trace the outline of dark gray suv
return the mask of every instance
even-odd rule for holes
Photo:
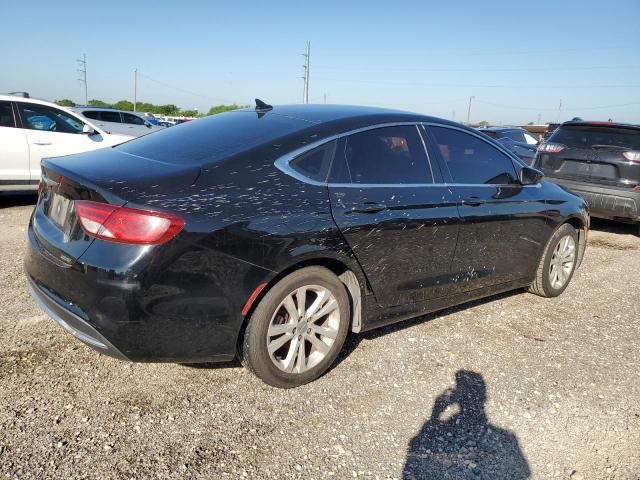
[[[590,122],[580,121],[563,123],[538,149],[533,166],[543,171],[548,179],[563,186],[585,198],[589,205],[592,216],[640,224],[640,126],[607,122]]]

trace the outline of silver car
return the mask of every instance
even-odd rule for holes
[[[140,115],[133,112],[128,112],[106,107],[75,107],[68,109],[92,121],[93,123],[111,133],[126,135],[135,137],[145,135],[165,128],[158,125],[153,125]]]

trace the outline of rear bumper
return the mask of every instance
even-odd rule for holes
[[[140,249],[96,240],[74,264],[64,266],[54,260],[29,223],[28,244],[24,263],[33,300],[61,326],[75,337],[96,350],[116,358],[142,362],[210,362],[231,360],[236,356],[237,341],[244,319],[241,309],[251,291],[269,272],[236,259],[224,258],[198,244],[172,245],[170,254],[163,250]]]
[[[586,183],[548,177],[548,180],[558,184],[583,197],[589,206],[589,212],[591,216],[596,217],[629,222],[640,222],[640,192],[636,192],[632,190],[600,185]]]
[[[76,308],[72,311],[73,305],[69,304],[65,305],[65,302],[47,289],[29,278],[28,285],[31,296],[35,303],[49,316],[65,330],[82,342],[100,352],[121,360],[127,360],[127,357],[116,348],[89,323],[86,316]]]

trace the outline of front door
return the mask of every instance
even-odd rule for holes
[[[30,180],[29,165],[29,150],[26,135],[24,131],[18,127],[14,110],[11,102],[7,101],[0,101],[0,191],[3,184],[7,185],[28,184]]]
[[[382,306],[406,305],[446,295],[449,284],[449,271],[458,232],[458,215],[455,200],[441,181],[439,171],[432,170],[420,132],[414,124],[377,128],[354,134],[342,139],[338,145],[329,180],[329,189],[334,219],[364,270],[378,302]]]
[[[487,140],[463,130],[444,126],[432,126],[428,129],[433,136],[442,169],[458,204],[461,221],[456,251],[452,263],[452,272],[457,286],[456,291],[460,292],[532,277],[549,234],[546,213],[547,206],[538,193],[540,185],[521,185],[517,178],[517,171],[512,159]]]
[[[17,102],[19,112],[29,146],[29,166],[32,178],[36,179],[40,178],[40,162],[43,158],[60,156],[83,152],[105,147],[101,133],[96,132],[93,136],[83,133],[83,123],[76,117],[63,110],[46,105],[24,102]]]

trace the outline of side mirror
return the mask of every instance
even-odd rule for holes
[[[84,123],[82,131],[83,134],[92,135],[96,133],[95,129]]]
[[[147,121],[145,121],[144,124],[147,128],[151,128],[153,126]]]
[[[540,183],[540,182],[544,176],[543,172],[540,171],[534,168],[524,166],[520,169],[519,180],[522,185],[532,185]]]

